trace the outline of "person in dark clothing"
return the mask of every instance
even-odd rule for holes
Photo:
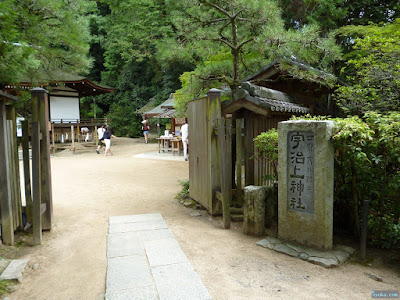
[[[114,155],[113,154],[110,147],[111,145],[111,139],[112,137],[118,139],[117,137],[113,135],[111,130],[109,126],[107,126],[103,136],[103,139],[106,147],[104,153],[105,157],[109,151],[110,155]]]

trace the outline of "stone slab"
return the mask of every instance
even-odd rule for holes
[[[256,244],[265,248],[269,247],[267,246],[271,243],[268,239],[265,239],[258,241]]]
[[[307,254],[311,257],[316,257],[328,259],[337,260],[336,256],[330,251],[321,251],[313,249],[308,248],[304,248],[304,252]]]
[[[154,277],[159,297],[160,300],[181,299],[195,300],[198,299],[212,299],[211,295],[208,292],[198,275],[190,264],[191,263],[180,263],[172,265],[152,267],[152,273]]]
[[[10,259],[0,258],[0,274],[3,273],[3,272],[10,263],[12,260]]]
[[[147,231],[139,232],[140,235],[142,240],[145,241],[150,241],[163,239],[174,238],[174,237],[171,231],[168,228],[166,229],[151,230]]]
[[[160,213],[152,213],[154,214],[149,214],[131,215],[117,216],[113,216],[109,218],[109,224],[113,224],[128,223],[142,222],[158,220],[163,220],[163,219]]]
[[[330,268],[338,266],[338,262],[336,260],[327,258],[314,257],[310,257],[306,260],[308,261],[315,264],[320,265],[326,268]]]
[[[336,256],[336,257],[339,263],[339,264],[343,264],[343,262],[345,262],[350,256],[350,254],[349,253],[344,251],[335,250],[331,252]]]
[[[277,238],[270,236],[269,236],[266,238],[270,243],[275,244],[282,243],[282,241]]]
[[[191,265],[160,214],[149,214],[147,215],[127,216],[111,217],[109,224],[109,232],[107,242],[107,253],[108,261],[105,299],[110,300],[129,299],[212,299],[199,277]]]
[[[181,249],[179,245],[176,240],[171,238],[172,239],[165,239],[150,241],[145,241],[144,245],[148,260],[151,267],[156,266],[169,265],[179,263],[188,262],[188,261],[184,253]]]
[[[117,257],[108,259],[107,276],[106,284],[107,288],[107,293],[113,292],[117,292],[122,290],[126,290],[139,287],[147,287],[153,285],[153,280],[148,265],[146,258],[143,256],[134,255],[136,256]]]
[[[145,286],[147,287],[142,287],[132,288],[124,290],[114,291],[108,291],[105,295],[105,299],[108,300],[157,300],[159,299],[156,291],[154,287],[155,286]]]
[[[23,276],[23,273],[28,262],[28,259],[15,259],[11,261],[3,272],[0,277],[0,280],[16,280],[21,281]]]
[[[335,245],[333,249],[336,250],[343,251],[349,253],[351,255],[353,255],[355,251],[355,249],[349,246],[341,245]]]
[[[274,237],[268,237],[264,239],[257,242],[256,244],[265,248],[289,255],[294,257],[298,257],[303,260],[328,268],[336,267],[343,264],[347,260],[350,258],[349,252],[354,252],[354,249],[350,247],[341,245],[335,246],[334,245],[333,249],[346,249],[348,252],[340,250],[322,251],[299,245],[295,245],[289,242],[286,242]]]
[[[138,232],[126,232],[122,233],[114,233],[108,235],[107,244],[107,256],[108,258],[124,256],[140,255],[144,256],[145,255],[143,246],[141,240],[141,238]]]
[[[285,244],[277,244],[273,249],[278,252],[286,254],[290,256],[297,257],[298,257],[300,253],[289,247]]]
[[[109,233],[113,233],[130,232],[138,231],[151,230],[164,229],[168,228],[164,220],[155,220],[153,221],[136,222],[128,223],[114,223],[109,225]]]

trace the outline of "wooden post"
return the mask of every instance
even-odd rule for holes
[[[217,120],[221,119],[221,91],[217,89],[210,89],[208,92],[207,117],[207,123],[208,147],[209,159],[208,174],[210,174],[207,180],[209,180],[209,184],[207,185],[209,189],[208,193],[208,197],[210,212],[212,215],[216,215],[221,214],[222,210],[221,204],[216,197],[216,191],[220,190],[219,158],[218,153],[218,143],[217,138],[214,131],[218,128]]]
[[[74,127],[75,126],[71,125],[71,132],[72,146],[72,150],[75,155],[75,138],[74,131]]]
[[[41,244],[42,240],[42,218],[40,210],[41,202],[41,187],[42,189],[41,181],[41,166],[40,143],[40,126],[39,122],[40,100],[37,96],[32,98],[32,111],[31,134],[32,156],[32,176],[33,194],[32,217],[33,237],[33,241],[35,245]]]
[[[225,128],[224,119],[220,118],[218,126],[219,153],[220,171],[221,189],[222,199],[223,221],[223,226],[226,230],[230,228],[230,208],[232,196],[232,181],[231,183],[232,170],[231,151],[232,153],[231,140],[231,117],[226,119],[226,131]]]
[[[237,203],[242,205],[244,201],[243,198],[242,175],[242,170],[243,150],[241,128],[242,119],[236,119],[236,191]]]
[[[22,139],[23,157],[24,175],[25,196],[26,202],[26,209],[27,221],[31,223],[32,225],[32,199],[31,190],[30,169],[29,146],[29,131],[28,120],[24,120],[23,122],[22,120],[22,130],[23,134]]]
[[[38,110],[38,120],[40,128],[41,137],[40,144],[40,156],[41,164],[40,162],[41,174],[41,197],[42,201],[46,206],[45,213],[42,219],[42,224],[43,230],[50,230],[52,226],[52,215],[53,211],[52,202],[52,187],[51,174],[50,151],[50,142],[49,119],[48,93],[45,89],[40,88],[36,89],[31,89],[32,99],[37,99]],[[43,210],[41,207],[40,209],[42,212]]]
[[[98,146],[98,139],[97,124],[94,129],[94,134],[93,135],[95,139],[96,146]]]
[[[19,172],[18,151],[17,147],[16,136],[15,111],[14,105],[7,105],[6,108],[7,121],[8,143],[8,150],[10,171],[11,193],[11,199],[12,203],[13,215],[14,229],[21,228],[22,224],[21,198],[19,181],[20,183]]]
[[[245,151],[245,163],[244,161],[245,167],[245,184],[246,186],[255,184],[254,179],[254,159],[251,158],[254,156],[254,140],[253,142],[254,134],[254,115],[253,113],[248,111],[245,115],[246,115],[245,122],[246,122],[245,127],[245,143],[244,147]]]
[[[3,241],[5,244],[12,245],[14,244],[14,233],[13,218],[11,196],[10,171],[10,163],[8,157],[8,137],[6,122],[6,110],[5,101],[0,99],[0,199],[1,203],[2,235]]]
[[[77,142],[79,145],[80,141],[80,127],[78,123],[77,126],[77,134],[76,132],[77,136]]]
[[[54,123],[51,124],[52,130],[51,129],[52,133],[52,149],[53,155],[56,151],[55,144],[55,130]]]

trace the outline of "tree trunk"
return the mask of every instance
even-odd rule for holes
[[[352,190],[353,210],[354,214],[353,219],[355,232],[357,237],[360,235],[360,228],[359,209],[358,205],[357,184],[357,180],[356,176],[355,163],[354,159],[351,159],[351,163],[352,185]]]

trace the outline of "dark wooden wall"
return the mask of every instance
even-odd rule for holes
[[[264,180],[264,176],[273,174],[273,165],[266,159],[261,159],[254,155],[254,144],[253,139],[263,132],[267,131],[273,128],[277,128],[279,122],[288,120],[289,116],[278,115],[271,117],[267,117],[248,111],[246,111],[243,115],[245,119],[245,133],[244,137],[245,159],[246,185],[273,185],[273,180]]]

